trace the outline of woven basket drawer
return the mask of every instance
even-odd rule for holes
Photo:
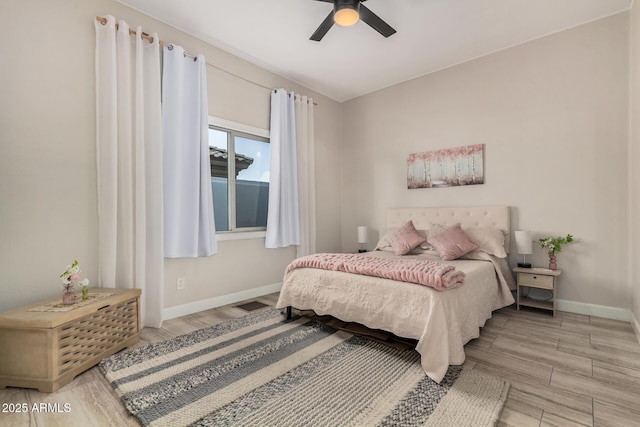
[[[93,313],[59,327],[58,356],[58,376],[105,352],[130,338],[138,333],[138,311],[137,297],[118,304],[104,307]]]

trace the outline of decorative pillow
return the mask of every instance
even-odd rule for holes
[[[504,246],[504,241],[505,237],[502,231],[495,227],[471,227],[469,228],[465,228],[464,231],[472,241],[479,246],[478,250],[479,250],[499,258],[506,258],[507,256]]]
[[[469,239],[466,233],[461,228],[460,224],[457,224],[446,229],[439,233],[432,236],[430,233],[428,240],[436,249],[442,259],[447,261],[456,259],[474,250],[478,249],[478,245]]]
[[[398,231],[398,228],[387,228],[380,238],[374,250],[377,250],[391,252],[395,252],[389,240],[392,235]],[[428,230],[416,230],[418,234],[422,236],[424,240],[421,244],[412,250],[411,253],[423,253],[426,251],[433,251],[434,249],[427,241]]]
[[[425,241],[425,237],[418,233],[413,224],[412,221],[408,221],[407,223],[388,236],[387,239],[394,251],[395,255],[405,255]]]

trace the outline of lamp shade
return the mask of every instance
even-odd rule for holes
[[[367,226],[358,226],[357,229],[357,235],[358,243],[361,244],[367,243],[368,237],[368,230]]]
[[[344,26],[350,26],[355,24],[359,19],[359,8],[360,2],[357,0],[337,0],[334,4],[334,21],[337,25]]]
[[[519,230],[515,231],[516,249],[517,253],[522,254],[533,254],[532,235],[532,231],[525,231]]]

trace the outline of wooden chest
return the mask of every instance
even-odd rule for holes
[[[136,289],[90,288],[91,299],[81,304],[75,304],[70,311],[41,311],[49,308],[55,310],[64,308],[51,306],[55,303],[61,303],[61,298],[17,309],[0,314],[0,390],[9,386],[28,388],[35,388],[42,392],[53,392],[72,381],[74,377],[100,362],[102,359],[136,343],[139,339],[140,326],[139,317],[139,300],[141,291]]]

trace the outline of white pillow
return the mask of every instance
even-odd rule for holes
[[[464,228],[464,230],[471,240],[479,246],[478,250],[479,250],[499,258],[506,258],[507,256],[504,246],[504,241],[505,237],[502,231],[495,227],[470,227],[468,228]]]

